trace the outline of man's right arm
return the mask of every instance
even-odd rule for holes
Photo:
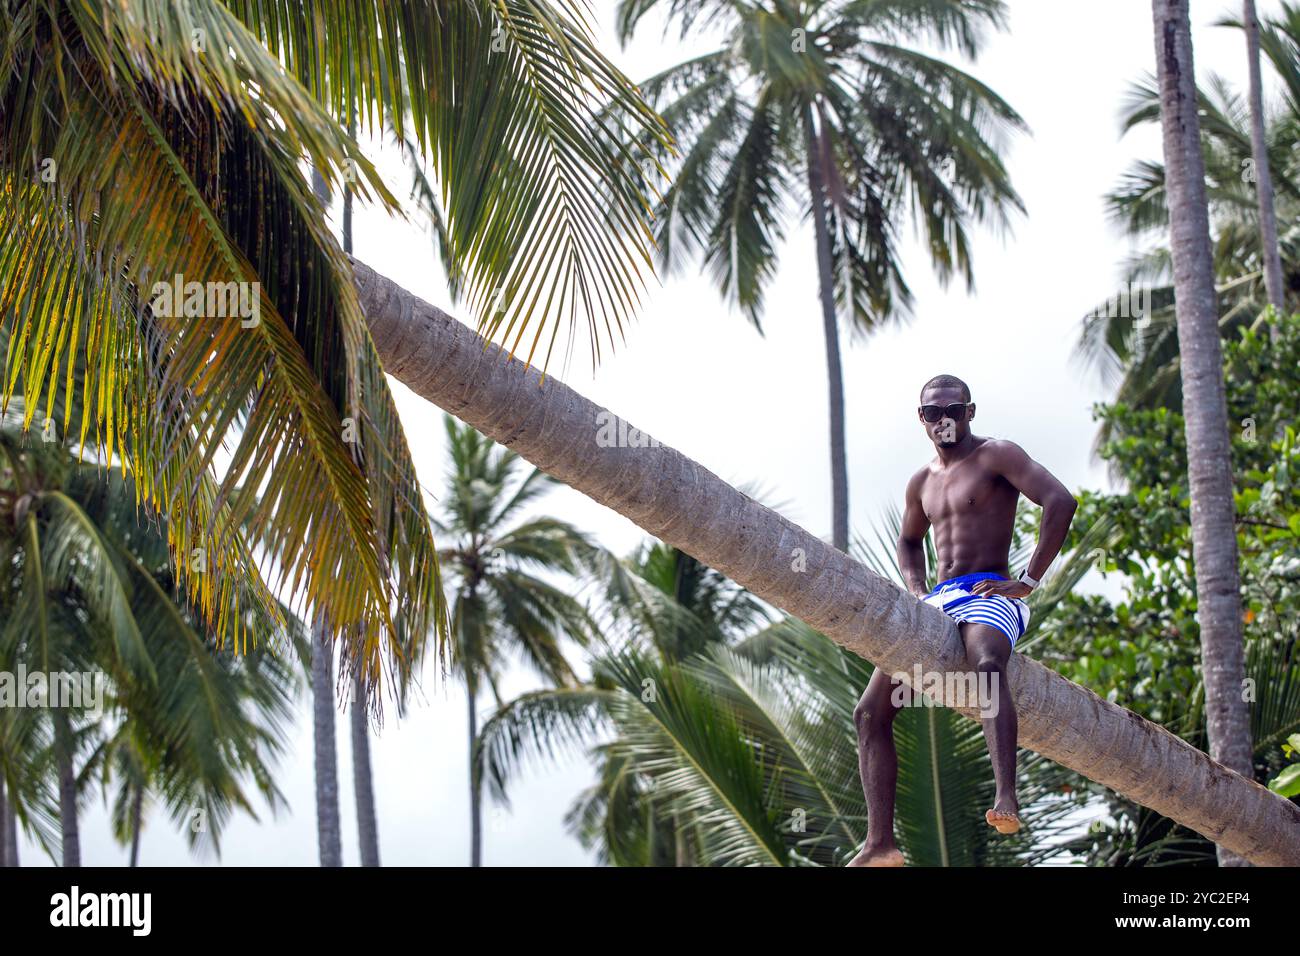
[[[907,486],[901,529],[897,545],[897,561],[909,591],[920,598],[928,593],[924,548],[924,541],[930,522],[924,511],[921,501],[921,489],[926,474],[924,469],[912,477]]]

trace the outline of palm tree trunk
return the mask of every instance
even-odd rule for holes
[[[357,813],[361,863],[362,867],[376,867],[380,866],[376,815],[370,754],[365,690],[361,673],[354,674],[354,694],[350,715],[354,785]]]
[[[1241,626],[1242,617],[1233,490],[1223,365],[1214,278],[1187,0],[1153,0],[1155,35],[1175,285],[1175,297],[1183,392],[1195,571],[1210,754],[1218,763],[1249,778],[1253,777],[1252,748],[1248,709],[1243,695],[1244,661]],[[1220,842],[1218,853],[1221,866],[1244,862]]]
[[[132,838],[129,867],[134,868],[138,866],[139,852],[142,824],[142,810],[144,789],[142,784],[135,788],[131,811]]]
[[[55,749],[60,799],[60,821],[62,841],[62,866],[67,867],[81,867],[81,860],[79,840],[76,777],[74,763],[72,731],[67,716],[56,710],[54,714]]]
[[[463,324],[354,260],[359,298],[384,369],[427,400],[457,416],[552,475],[636,523],[644,530],[725,574],[760,597],[815,626],[850,651],[893,672],[964,672],[968,666],[953,620],[733,487],[664,443],[622,447],[599,441],[605,410],[575,393],[551,374],[542,382],[539,370],[507,356]],[[1218,763],[1168,731],[1075,684],[1030,658],[1012,655],[1008,674],[1018,713],[1021,744],[1264,865],[1300,865],[1300,807]],[[979,720],[978,709],[957,707],[968,718]]]
[[[805,113],[808,179],[813,212],[819,281],[819,290],[827,359],[832,490],[832,541],[837,550],[848,551],[849,510],[842,366],[839,344],[829,237],[825,204],[824,174],[821,166],[822,154],[813,124],[813,116],[810,108]]]
[[[1243,21],[1247,39],[1249,70],[1249,100],[1251,116],[1251,136],[1259,211],[1262,259],[1266,291],[1270,303],[1280,314],[1284,306],[1283,276],[1279,249],[1273,190],[1265,133],[1259,38],[1259,26],[1254,0],[1244,0]]]
[[[332,650],[323,622],[318,619],[313,628],[312,663],[312,687],[314,715],[315,773],[319,860],[322,867],[342,867],[335,731]]]
[[[19,855],[16,806],[14,800],[5,792],[0,803],[0,845],[4,848],[3,853],[0,857],[0,866],[7,867],[16,867],[20,866]],[[4,780],[0,777],[0,794],[4,788]]]
[[[8,866],[8,857],[9,829],[8,825],[9,805],[4,777],[0,775],[0,867]]]
[[[354,781],[361,863],[362,867],[380,867],[377,824],[370,757],[365,687],[361,673],[357,671],[353,679],[354,696],[350,715]],[[353,193],[351,187],[345,184],[343,198],[342,241],[344,252],[350,255],[353,251]],[[355,138],[355,120],[349,117],[348,136]]]
[[[467,680],[470,776],[471,822],[471,867],[481,867],[482,859],[481,782],[479,776],[475,751],[477,744],[477,731],[476,694],[473,681]]]

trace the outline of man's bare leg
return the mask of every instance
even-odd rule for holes
[[[991,626],[967,622],[959,625],[969,664],[980,675],[981,687],[995,690],[996,713],[981,720],[993,767],[996,791],[994,807],[986,812],[986,821],[1003,833],[1016,832],[1020,827],[1018,801],[1016,793],[1016,766],[1018,723],[1007,677],[1006,668],[1011,652],[1011,643],[1004,633]]]
[[[906,863],[895,843],[893,830],[895,797],[898,766],[893,734],[893,722],[899,708],[891,699],[894,687],[889,675],[882,668],[876,668],[854,712],[854,721],[858,736],[859,768],[868,810],[868,834],[863,847],[848,866],[902,866]]]

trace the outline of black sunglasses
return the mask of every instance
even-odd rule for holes
[[[967,407],[974,404],[972,401],[962,403],[953,403],[946,406],[927,404],[919,406],[919,411],[926,423],[935,423],[946,417],[956,420],[963,420],[965,416],[965,411]]]

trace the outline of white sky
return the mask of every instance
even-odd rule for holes
[[[1014,142],[1006,162],[1028,210],[1005,241],[974,229],[975,295],[958,284],[944,292],[932,278],[923,250],[909,248],[904,269],[916,295],[916,321],[844,350],[851,511],[854,530],[866,534],[885,505],[898,500],[907,477],[933,453],[913,413],[919,387],[931,375],[947,371],[967,380],[978,405],[977,432],[1014,439],[1072,488],[1105,486],[1104,474],[1089,462],[1092,403],[1106,396],[1070,362],[1081,315],[1114,291],[1127,243],[1104,221],[1102,197],[1133,158],[1160,158],[1158,131],[1144,130],[1119,140],[1117,118],[1124,89],[1154,64],[1150,3],[1140,0],[1094,0],[1086,4],[1011,0],[1011,30],[994,38],[972,71],[1020,111],[1033,133]],[[778,276],[768,292],[764,339],[724,306],[706,276],[682,276],[653,289],[627,343],[592,376],[586,357],[576,356],[563,378],[576,390],[737,484],[756,481],[792,520],[830,537],[825,368],[811,230],[791,222]],[[384,865],[463,865],[469,858],[465,704],[461,687],[440,684],[431,672],[425,683],[426,702],[399,723],[391,716],[371,740]],[[590,860],[561,822],[573,798],[594,779],[584,761],[530,773],[516,791],[512,810],[486,810],[484,862],[489,865],[584,865]],[[223,863],[251,865],[313,865],[317,862],[310,703],[306,698],[278,777],[292,811],[259,823],[240,817],[225,832]],[[433,303],[449,304],[427,236],[372,210],[358,210],[355,229],[357,257]],[[1224,0],[1191,0],[1197,75],[1217,71],[1245,89],[1245,49],[1240,34],[1211,24],[1241,6]],[[611,32],[613,0],[595,0],[608,54],[636,81],[705,48],[705,37],[686,47],[648,27],[628,50],[620,52]],[[441,412],[393,382],[422,482],[436,492],[442,485],[445,459]],[[567,488],[547,499],[547,509],[596,534],[605,545],[623,554],[645,536],[631,523]],[[89,865],[123,865],[128,856],[111,841],[106,810],[96,801],[82,819],[83,861]],[[358,863],[346,713],[338,714],[340,792],[346,865]],[[169,822],[158,816],[146,830],[141,854],[144,865],[196,863]],[[405,199],[405,181],[396,156],[372,151],[395,194]],[[510,694],[536,686],[529,674],[515,673],[505,685]],[[27,866],[49,862],[28,842],[22,849]],[[1264,0],[1259,16],[1271,15],[1279,4]]]

